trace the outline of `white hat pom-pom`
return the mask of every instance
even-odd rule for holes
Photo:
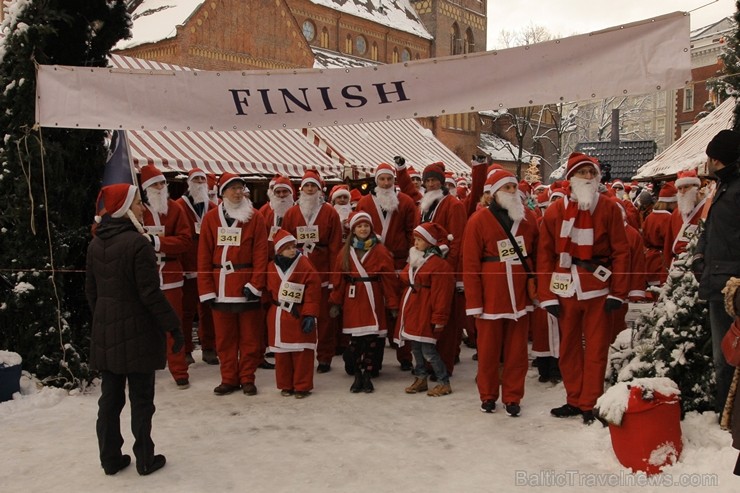
[[[447,237],[448,241],[452,241],[454,240],[454,236],[452,234],[448,234]]]
[[[97,214],[94,218],[95,223],[101,223],[102,219],[102,217],[98,215]]]

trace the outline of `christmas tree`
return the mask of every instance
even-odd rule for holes
[[[612,384],[631,380],[635,378],[666,377],[674,381],[681,391],[682,412],[714,410],[715,382],[707,306],[698,300],[698,284],[690,269],[690,260],[698,238],[698,233],[689,244],[687,251],[680,255],[670,270],[667,281],[660,290],[658,299],[651,311],[638,317],[630,340],[622,334],[613,347],[613,351],[610,356],[607,380]]]
[[[0,199],[3,209],[0,219],[0,273],[4,279],[0,289],[0,348],[17,352],[23,357],[23,367],[45,383],[70,388],[84,384],[89,375],[85,354],[89,345],[89,310],[84,295],[85,255],[94,205],[106,156],[103,131],[88,131],[35,127],[35,63],[104,67],[111,48],[121,39],[130,35],[130,20],[123,0],[18,0],[11,3],[1,27],[4,37],[0,46],[0,82],[5,91],[0,92],[0,126],[5,132],[0,154]]]
[[[537,182],[541,182],[540,167],[540,161],[538,157],[532,155],[529,165],[525,171],[525,175],[524,180],[531,184]]]

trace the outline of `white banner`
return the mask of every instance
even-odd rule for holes
[[[188,131],[277,129],[315,127],[490,110],[645,93],[683,87],[690,79],[689,14],[678,12],[653,19],[582,35],[517,48],[363,68],[307,69],[288,71],[161,71],[40,65],[37,76],[36,119],[40,126],[73,128]]]

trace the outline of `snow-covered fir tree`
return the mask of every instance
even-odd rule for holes
[[[537,156],[532,156],[529,164],[525,172],[524,178],[527,182],[531,184],[537,182],[541,182],[542,180],[540,169],[540,160]]]
[[[689,244],[687,251],[679,256],[669,272],[667,281],[660,290],[658,299],[651,311],[638,317],[630,338],[626,331],[617,339],[610,356],[607,379],[611,384],[628,381],[635,378],[666,377],[676,382],[681,392],[682,412],[697,411],[701,412],[714,409],[715,381],[707,305],[698,300],[698,284],[690,269],[690,260],[698,238],[698,234]]]
[[[90,313],[84,295],[85,252],[105,158],[104,132],[35,127],[35,63],[106,67],[109,51],[120,40],[130,35],[130,19],[123,0],[18,0],[7,3],[7,14],[0,28],[4,36],[0,45],[0,127],[4,134],[0,155],[0,276],[0,348],[17,352],[23,357],[23,367],[45,383],[70,388],[84,384],[89,375],[86,363],[89,344]]]

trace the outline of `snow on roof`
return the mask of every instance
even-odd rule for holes
[[[325,6],[332,9],[372,21],[382,25],[410,33],[426,39],[434,38],[424,26],[415,10],[410,4],[409,0],[310,0],[313,4]]]
[[[311,47],[315,59],[313,68],[323,69],[326,68],[343,68],[348,67],[353,68],[375,66],[380,64],[379,62],[353,56],[321,48]]]
[[[143,0],[131,14],[132,20],[132,38],[119,41],[112,50],[121,50],[149,43],[153,43],[175,37],[176,33],[176,27],[184,24],[197,9],[203,4],[205,0]]]
[[[515,161],[519,153],[519,148],[510,142],[498,136],[491,134],[481,133],[479,148],[491,157],[492,161]],[[528,163],[533,155],[525,150],[522,154],[522,162]]]

